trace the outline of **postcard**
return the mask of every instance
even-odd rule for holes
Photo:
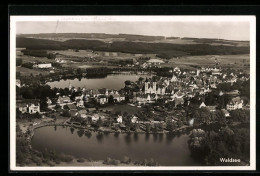
[[[10,171],[64,171],[145,170],[256,170],[256,31],[255,16],[176,16],[10,16]]]

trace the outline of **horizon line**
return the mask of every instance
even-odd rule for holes
[[[114,35],[118,35],[122,34],[127,35],[134,35],[155,37],[163,37],[167,38],[172,37],[176,37],[181,39],[185,38],[189,38],[204,39],[215,39],[220,40],[237,41],[250,42],[250,40],[239,40],[231,39],[219,38],[203,37],[197,38],[199,37],[191,37],[185,36],[187,37],[172,36],[156,35],[150,35],[138,34],[122,33],[113,34],[111,33],[97,33],[93,32],[89,33],[75,32],[63,32],[55,33],[51,32],[48,32],[44,33],[29,33],[31,34],[23,33],[17,33],[16,36],[19,35],[31,35],[48,34],[101,34]]]

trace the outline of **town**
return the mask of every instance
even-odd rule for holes
[[[44,97],[45,101],[37,99],[24,99],[22,95],[27,93],[17,94],[17,106],[19,117],[27,114],[28,118],[32,114],[37,114],[42,117],[53,117],[57,118],[61,115],[65,115],[71,119],[66,121],[66,123],[81,122],[76,124],[83,126],[94,127],[97,123],[105,125],[100,129],[111,131],[113,129],[127,131],[131,131],[133,125],[136,130],[150,132],[150,128],[154,129],[158,132],[157,126],[160,126],[159,131],[169,131],[169,125],[171,130],[185,126],[194,125],[190,122],[201,123],[206,122],[189,115],[191,109],[197,108],[202,109],[212,116],[215,114],[220,114],[221,118],[227,120],[232,119],[231,113],[236,110],[249,110],[250,107],[248,94],[239,91],[242,87],[238,85],[249,81],[248,75],[241,73],[226,73],[219,67],[214,67],[200,68],[195,71],[183,71],[176,67],[168,70],[172,77],[166,77],[154,76],[150,78],[146,78],[140,77],[135,83],[125,79],[125,87],[119,90],[101,89],[89,89],[73,87],[71,83],[65,89],[61,91],[55,88],[50,90],[51,95]],[[132,114],[121,111],[112,113],[105,107],[118,106],[131,106],[136,109],[136,113]],[[29,90],[27,86],[17,79],[16,84],[18,90],[24,87]],[[44,68],[52,64],[38,65],[39,68]],[[52,113],[57,114],[58,111],[60,115],[52,116]],[[149,109],[145,116],[145,109]],[[145,127],[136,129],[138,126],[143,126]]]

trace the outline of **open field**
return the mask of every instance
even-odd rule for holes
[[[191,65],[202,66],[211,66],[215,65],[215,58],[216,58],[218,63],[223,67],[242,68],[247,68],[248,70],[248,66],[244,66],[247,65],[250,63],[250,56],[248,55],[208,55],[204,56],[187,56],[181,57],[178,59],[170,59],[168,64],[162,64],[162,66],[178,66],[182,68],[187,68],[191,66]]]
[[[22,59],[23,63],[34,62],[42,62],[51,63],[55,62],[55,60],[49,59],[46,57],[37,57],[26,55],[17,55],[17,59]]]
[[[31,74],[35,75],[33,76],[41,74],[44,75],[48,75],[49,73],[49,71],[42,70],[38,69],[31,69],[23,67],[17,66],[16,68],[16,72],[20,72],[21,76],[30,76]]]
[[[143,110],[143,108],[139,108],[135,106],[131,106],[126,104],[127,105],[115,105],[103,108],[99,108],[103,110],[107,110],[111,111],[112,114],[117,113],[115,112],[121,111],[121,113],[127,112],[130,115],[136,114],[138,112],[142,110]]]

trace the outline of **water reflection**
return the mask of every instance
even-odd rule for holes
[[[129,144],[131,143],[131,133],[127,133],[124,138],[126,143]]]
[[[84,135],[84,130],[81,129],[77,131],[78,136],[81,137]]]
[[[163,134],[161,133],[157,135],[159,136],[159,141],[160,143],[163,139]]]
[[[120,133],[119,132],[115,132],[117,133],[114,133],[114,135],[117,139]]]
[[[148,134],[147,132],[145,135],[145,140],[148,141],[150,136],[149,132]]]
[[[97,139],[99,143],[102,143],[104,135],[102,135],[104,134],[99,132],[96,136]]]
[[[156,135],[154,132],[153,137],[154,142],[158,141],[157,140],[157,133]]]
[[[85,134],[86,137],[89,138],[92,136],[91,132],[90,131],[86,131]]]
[[[138,133],[134,133],[134,141],[137,142],[138,140]]]
[[[176,139],[173,134],[136,134],[138,133],[125,134],[116,133],[107,135],[103,133],[77,129],[73,129],[69,128],[67,130],[58,126],[56,130],[51,126],[49,127],[45,127],[35,130],[34,136],[32,140],[32,147],[38,150],[42,151],[46,148],[52,149],[60,152],[78,157],[92,158],[95,160],[103,160],[108,157],[121,159],[126,155],[133,159],[133,161],[143,161],[144,159],[153,158],[162,166],[193,166],[197,164],[190,156],[190,153],[187,142],[190,136],[186,135],[183,135]],[[72,136],[71,133],[75,133]]]
[[[106,136],[109,136],[110,133],[108,132],[104,132],[105,137]]]
[[[174,139],[175,135],[172,133],[167,133],[166,136],[166,140],[167,144],[170,144],[173,139]]]
[[[73,134],[75,129],[71,127],[70,130],[71,134]]]

